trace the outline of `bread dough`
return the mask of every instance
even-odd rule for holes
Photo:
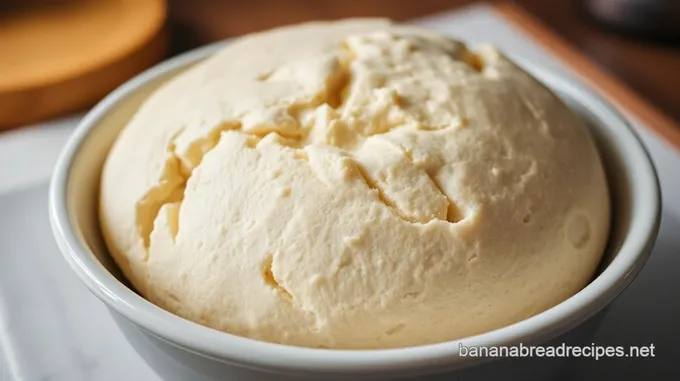
[[[537,314],[572,296],[591,280],[604,248],[609,230],[609,196],[603,168],[593,140],[583,122],[556,96],[491,45],[472,51],[463,43],[430,31],[377,19],[350,19],[283,27],[243,37],[161,87],[141,107],[116,140],[103,169],[100,204],[102,231],[111,254],[138,291],[151,302],[186,319],[240,336],[298,346],[352,349],[394,348],[452,340],[499,328]]]

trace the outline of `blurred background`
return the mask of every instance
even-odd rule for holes
[[[88,108],[121,83],[162,59],[211,42],[277,26],[309,20],[355,17],[388,17],[401,22],[467,6],[477,2],[469,0],[166,0],[0,0],[0,130],[12,129]],[[516,0],[515,4],[601,68],[612,74],[652,104],[676,121],[680,121],[680,0]],[[508,2],[486,1],[495,5]]]

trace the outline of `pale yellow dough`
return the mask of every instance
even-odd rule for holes
[[[491,46],[472,53],[463,43],[423,30],[374,19],[355,19],[290,26],[245,37],[165,84],[145,102],[114,144],[103,170],[100,205],[102,228],[109,250],[126,275],[143,296],[170,312],[204,325],[254,339],[301,346],[339,348],[389,348],[446,341],[495,329],[534,315],[570,297],[591,281],[608,237],[610,204],[603,166],[585,124],[554,95]]]

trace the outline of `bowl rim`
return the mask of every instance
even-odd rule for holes
[[[658,233],[661,216],[661,194],[657,173],[649,153],[638,134],[623,116],[592,89],[549,71],[524,58],[507,54],[519,65],[548,87],[568,96],[582,105],[607,128],[616,130],[615,144],[626,152],[625,169],[636,176],[633,185],[635,197],[632,209],[629,232],[615,258],[595,279],[576,294],[552,308],[514,324],[458,340],[395,349],[347,350],[307,348],[259,341],[215,330],[179,317],[152,304],[127,287],[106,270],[87,246],[81,241],[72,221],[67,198],[70,172],[81,147],[90,134],[116,105],[143,86],[166,73],[194,64],[210,56],[230,42],[223,40],[182,54],[156,65],[133,78],[108,95],[86,114],[70,137],[59,155],[50,183],[49,196],[49,216],[53,234],[65,260],[87,288],[111,310],[153,336],[182,349],[222,362],[253,368],[299,372],[335,372],[347,375],[366,372],[423,370],[439,367],[459,368],[485,359],[459,356],[460,346],[501,346],[525,344],[556,337],[591,317],[604,308],[626,288],[645,264]]]

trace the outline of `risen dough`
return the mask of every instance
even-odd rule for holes
[[[373,19],[356,19],[285,27],[245,37],[165,84],[146,101],[115,142],[103,171],[100,203],[102,230],[111,253],[131,282],[148,300],[182,317],[227,332],[261,340],[303,346],[338,348],[384,348],[424,344],[454,339],[498,328],[534,315],[570,297],[590,282],[609,234],[609,200],[601,161],[586,127],[559,99],[491,46],[472,53],[463,43],[423,30]]]

